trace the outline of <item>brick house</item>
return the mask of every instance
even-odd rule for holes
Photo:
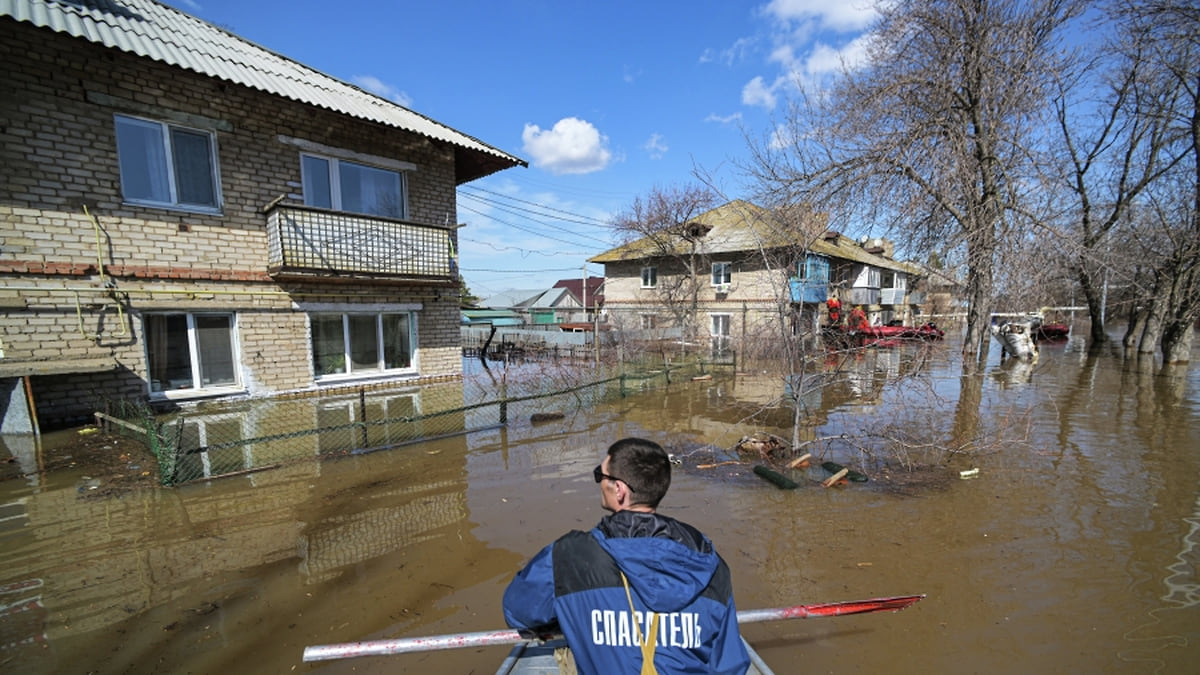
[[[825,215],[802,208],[776,213],[739,199],[705,212],[672,231],[640,238],[588,259],[605,265],[604,300],[609,322],[627,334],[708,342],[718,350],[731,347],[750,354],[781,336],[780,318],[787,321],[786,332],[810,335],[824,318],[826,300],[837,295],[843,303],[861,304],[876,322],[911,319],[909,288],[919,273],[914,266],[891,259],[892,243],[882,240],[856,241],[827,229]]]
[[[152,0],[61,1],[11,0],[0,14],[0,125],[0,399],[7,420],[24,413],[37,428],[83,423],[109,399],[139,400],[170,407],[197,400],[259,396],[395,380],[423,383],[461,377],[456,230],[456,186],[526,162],[449,127],[243,40],[235,35]]]

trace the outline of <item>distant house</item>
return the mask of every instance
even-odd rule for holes
[[[461,376],[455,215],[457,186],[526,162],[445,125],[251,43],[223,29],[151,0],[13,0],[0,4],[0,116],[6,129],[0,138],[0,385],[0,397],[31,391],[36,418],[49,427],[82,422],[113,398],[177,405],[186,401],[332,388],[373,380],[427,381]]]
[[[591,258],[590,262],[605,264],[605,307],[611,323],[624,330],[654,331],[668,326],[693,331],[682,339],[707,338],[714,348],[747,348],[779,338],[779,319],[784,316],[792,333],[814,332],[823,319],[826,301],[831,297],[862,306],[875,323],[911,318],[907,292],[918,273],[915,267],[891,259],[891,243],[883,240],[854,241],[828,229],[825,216],[802,208],[779,214],[738,199],[704,213],[674,230],[640,238]]]
[[[509,310],[523,317],[526,324],[533,325],[551,325],[565,322],[571,319],[572,315],[578,313],[581,307],[579,300],[567,288],[555,288],[535,290],[509,290],[485,299],[480,303],[482,307],[495,310]]]
[[[582,323],[595,321],[597,313],[602,312],[604,304],[603,288],[605,281],[604,277],[588,276],[585,284],[583,278],[559,280],[553,288],[567,288],[580,304],[583,314],[571,318],[569,322]]]

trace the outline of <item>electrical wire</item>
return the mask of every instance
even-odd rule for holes
[[[538,223],[547,227],[567,234],[607,245],[606,241],[599,238],[584,234],[541,220],[530,218],[521,212],[534,213],[526,209],[511,208],[470,195],[461,195],[464,199],[476,201],[500,211]],[[472,212],[500,221],[496,217],[476,210]],[[459,203],[460,208],[466,208],[462,203],[461,199]]]
[[[568,222],[609,230],[613,229],[611,223],[531,201],[522,199],[501,193],[474,186],[459,186],[460,190],[467,189],[488,194],[503,199],[533,206],[553,214],[560,214],[567,217],[558,219]],[[486,203],[498,204],[475,195],[464,194],[465,197],[471,197]],[[511,207],[515,209],[541,215],[548,215],[538,211],[516,207]]]

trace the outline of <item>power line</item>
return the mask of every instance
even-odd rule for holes
[[[537,208],[557,214],[561,214],[568,217],[559,219],[569,222],[606,229],[612,229],[612,225],[602,220],[571,212],[535,202],[474,186],[459,186],[460,190],[467,189],[488,194],[507,200],[537,207]],[[463,195],[486,201],[480,197],[473,195]],[[514,208],[533,213],[543,214],[530,210]]]
[[[508,221],[503,220],[494,216],[469,207],[460,203],[458,207],[484,217],[488,218],[522,231],[541,237],[569,245],[574,246],[578,245],[576,242],[572,242],[557,238]]]
[[[592,240],[607,245],[607,242],[592,236],[579,233],[563,227],[541,220],[534,218],[529,218],[518,211],[523,211],[529,213],[537,213],[518,207],[510,207],[483,199],[474,195],[464,194],[462,197],[469,200],[475,200],[503,212],[527,219],[553,229],[578,237]],[[474,212],[486,215],[477,211]]]
[[[466,237],[460,236],[458,240],[469,242],[490,248],[497,251],[516,251],[522,253],[524,258],[531,254],[536,254],[551,257],[555,257],[565,255],[581,255],[579,256],[591,255],[586,251],[553,251],[533,250],[512,246],[498,246],[492,243]]]
[[[459,268],[465,272],[503,273],[506,274],[536,274],[546,272],[556,272],[579,271],[580,267],[570,267],[566,268],[545,268],[534,270],[507,270],[476,268]]]

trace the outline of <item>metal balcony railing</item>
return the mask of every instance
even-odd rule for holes
[[[437,280],[453,278],[457,274],[450,231],[442,228],[390,219],[303,206],[276,204],[267,210],[268,244],[268,272],[273,276],[340,275],[380,276]]]
[[[875,305],[880,304],[880,289],[876,288],[852,288],[847,292],[848,298],[843,299],[843,304],[856,305]]]
[[[905,288],[882,288],[881,293],[880,304],[885,305],[897,305],[904,304],[906,292]]]

